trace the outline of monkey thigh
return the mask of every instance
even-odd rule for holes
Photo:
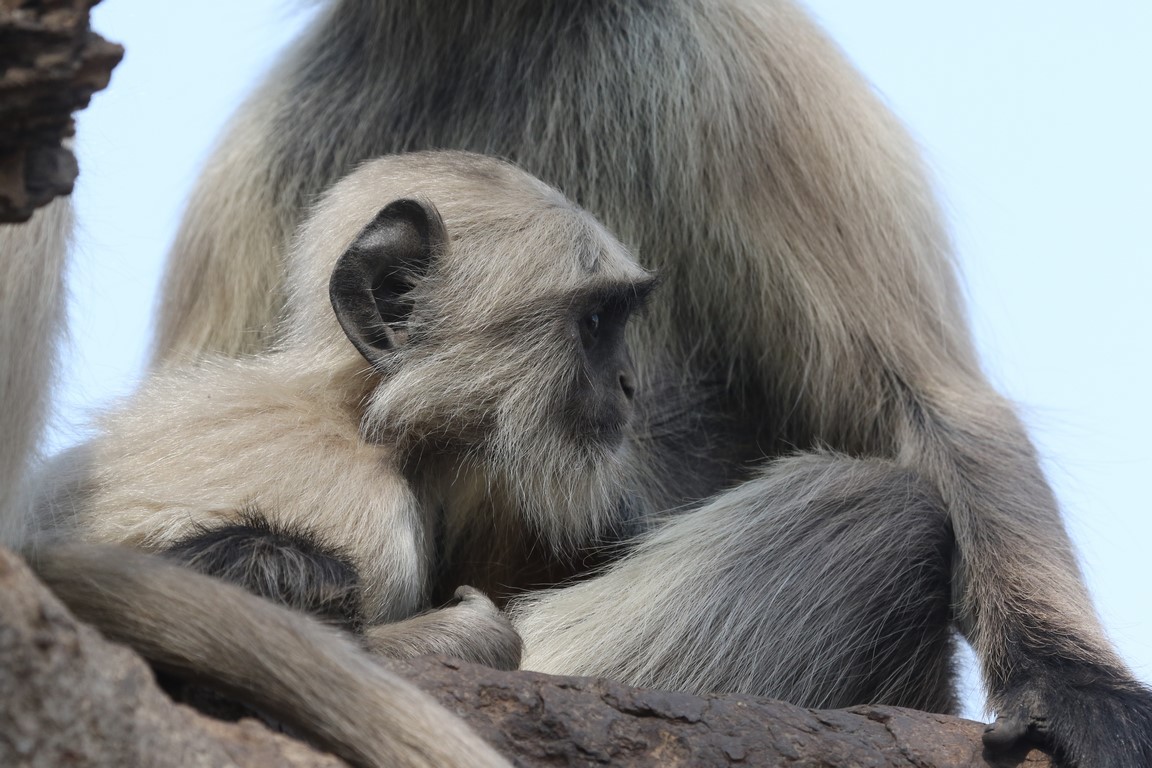
[[[805,454],[774,461],[753,479],[660,526],[623,559],[600,576],[580,584],[523,598],[513,606],[514,621],[525,642],[524,668],[552,673],[611,677],[632,685],[697,692],[740,692],[784,699],[804,706],[837,707],[869,702],[946,712],[954,710],[950,578],[953,538],[947,515],[934,491],[914,474],[885,461],[853,459],[830,454]]]

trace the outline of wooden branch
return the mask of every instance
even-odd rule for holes
[[[397,672],[411,679],[468,722],[499,751],[525,766],[571,766],[624,765],[634,768],[686,766],[791,766],[905,768],[968,768],[994,765],[982,757],[982,724],[958,718],[890,707],[865,706],[842,710],[808,710],[782,702],[747,696],[696,696],[630,688],[606,680],[550,676],[527,672],[505,673],[436,657],[394,665]],[[1049,768],[1049,760],[1039,752],[1015,756],[1009,765]]]
[[[111,71],[123,56],[123,47],[108,42],[89,29],[89,10],[99,0],[0,0],[0,222],[25,221],[33,211],[57,196],[70,194],[78,171],[74,155],[61,142],[74,134],[72,112],[86,106],[92,94],[108,85]]]
[[[506,673],[436,657],[388,665],[431,693],[518,765],[538,767],[624,765],[640,768],[708,765],[909,768],[955,768],[990,765],[981,757],[980,723],[888,707],[861,707],[845,710],[815,711],[747,696],[694,696],[630,688],[605,680],[557,677],[525,672]],[[157,688],[146,664],[128,649],[112,644],[73,618],[14,554],[0,549],[0,766],[220,765],[334,768],[345,765],[250,720],[227,724],[172,702]],[[1051,765],[1043,755],[1034,753],[1009,764],[1040,768]]]

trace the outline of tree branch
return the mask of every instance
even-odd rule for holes
[[[630,688],[605,680],[559,677],[526,672],[506,673],[435,657],[388,665],[428,691],[518,765],[544,767],[605,765],[652,766],[796,766],[902,768],[956,768],[989,765],[981,756],[980,723],[888,707],[817,711],[748,696],[695,696]],[[225,724],[172,702],[157,688],[146,664],[128,649],[113,644],[73,618],[14,554],[0,549],[0,766],[112,765],[185,766],[189,765],[292,766],[296,768],[334,768],[344,763],[268,730],[254,720]],[[1009,764],[1043,768],[1051,765],[1043,755],[1036,753]]]

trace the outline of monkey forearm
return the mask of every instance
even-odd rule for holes
[[[1042,474],[1034,449],[1012,409],[994,393],[973,391],[922,396],[909,404],[910,414],[902,431],[901,462],[914,467],[939,488],[951,515],[958,548],[954,589],[958,622],[986,661],[989,674],[998,674],[999,665],[1013,644],[1049,645],[1055,632],[1068,639],[1070,656],[1089,652],[1098,659],[1113,659],[1095,616],[1052,492]]]
[[[1112,650],[1099,625],[1078,568],[1053,495],[1042,474],[1034,450],[1012,409],[994,394],[969,393],[964,397],[938,398],[934,404],[918,403],[904,432],[903,457],[939,486],[950,513],[958,544],[952,596],[960,625],[980,656],[991,703],[999,718],[984,739],[992,750],[1008,749],[1023,741],[1038,741],[1077,766],[1104,765],[1097,761],[1107,754],[1108,765],[1136,768],[1152,761],[1152,692],[1138,682]]]
[[[469,587],[460,587],[455,592],[456,604],[402,621],[370,627],[364,630],[362,643],[370,652],[391,658],[409,658],[426,655],[440,654],[500,669],[512,670],[519,667],[522,648],[521,639],[507,618],[483,593]]]

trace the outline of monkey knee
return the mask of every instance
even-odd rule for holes
[[[243,523],[197,532],[169,547],[163,554],[169,558],[201,572],[241,586],[253,593],[289,607],[311,614],[330,624],[353,630],[362,624],[360,576],[348,558],[326,546],[309,532],[278,530],[256,516]]]
[[[830,524],[852,525],[860,521],[868,521],[872,527],[888,529],[902,537],[934,539],[951,533],[947,509],[937,489],[918,472],[887,460],[875,458],[857,458],[826,452],[807,452],[779,459],[773,462],[757,477],[737,489],[746,506],[760,514],[793,516],[799,520],[809,520]]]
[[[748,529],[748,555],[770,551],[778,563],[787,563],[792,572],[806,572],[816,582],[872,605],[883,605],[885,601],[903,601],[916,605],[924,621],[948,625],[954,538],[948,512],[935,487],[916,472],[881,459],[857,459],[829,453],[809,453],[786,458],[771,465],[745,494],[759,493],[753,502],[760,507]]]
[[[868,532],[867,546],[878,571],[888,571],[894,589],[919,591],[938,595],[946,601],[951,578],[952,559],[955,542],[949,513],[936,487],[916,471],[879,459],[851,459],[853,466],[846,474],[846,486],[842,491],[840,508],[832,513],[843,515],[851,527]]]

